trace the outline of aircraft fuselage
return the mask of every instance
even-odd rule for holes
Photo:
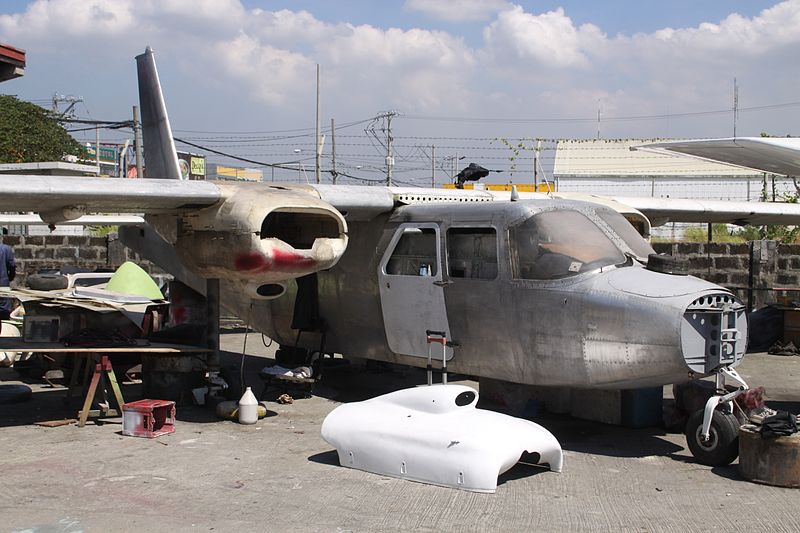
[[[632,388],[680,382],[727,365],[735,366],[744,354],[746,339],[744,308],[727,290],[697,278],[650,271],[637,262],[653,250],[614,211],[588,203],[553,200],[491,203],[477,205],[441,204],[404,206],[366,222],[349,222],[348,250],[334,267],[316,274],[318,303],[292,281],[286,294],[270,302],[256,302],[250,310],[240,297],[236,312],[284,345],[320,349],[320,333],[297,334],[296,326],[312,308],[326,323],[325,351],[421,367],[427,363],[426,329],[444,331],[457,346],[447,349],[448,369],[459,373],[519,383],[551,386]],[[441,347],[434,345],[434,359],[441,359]]]

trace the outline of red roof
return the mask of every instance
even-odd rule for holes
[[[25,51],[4,43],[0,43],[0,81],[12,79],[23,75],[26,64],[26,55]]]

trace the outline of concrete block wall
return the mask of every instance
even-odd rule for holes
[[[17,263],[17,278],[11,283],[12,287],[24,287],[27,276],[35,273],[42,269],[58,269],[64,266],[82,267],[90,270],[107,269],[113,271],[126,261],[134,261],[156,279],[168,275],[149,261],[141,259],[138,255],[124,247],[117,238],[116,233],[100,237],[64,235],[33,236],[7,235],[2,236],[2,242],[12,247]]]
[[[747,290],[735,288],[749,286],[752,275],[752,286],[759,289],[752,292],[752,307],[756,309],[777,301],[785,294],[789,295],[795,300],[800,299],[800,292],[785,293],[762,289],[787,288],[800,289],[800,244],[783,244],[776,241],[761,240],[742,244],[720,243],[654,243],[655,252],[687,258],[688,262],[689,274],[732,289],[742,300],[747,301]]]

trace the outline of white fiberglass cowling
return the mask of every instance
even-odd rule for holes
[[[516,464],[523,453],[538,454],[540,463],[548,464],[551,470],[560,472],[563,464],[562,450],[557,440],[549,431],[535,423],[490,411],[476,409],[478,394],[473,388],[459,385],[436,385],[401,390],[365,401],[341,405],[328,415],[322,424],[322,437],[337,449],[341,465],[374,473],[421,482],[479,492],[495,492],[498,476]]]

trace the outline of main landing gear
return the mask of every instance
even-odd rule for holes
[[[750,388],[734,369],[726,368],[720,368],[716,373],[716,394],[709,398],[703,410],[698,410],[690,416],[685,431],[688,447],[697,461],[703,464],[711,466],[724,466],[729,464],[737,458],[738,453],[740,421],[734,413],[734,399]],[[726,375],[741,386],[735,391],[727,393],[725,387],[725,379]]]

